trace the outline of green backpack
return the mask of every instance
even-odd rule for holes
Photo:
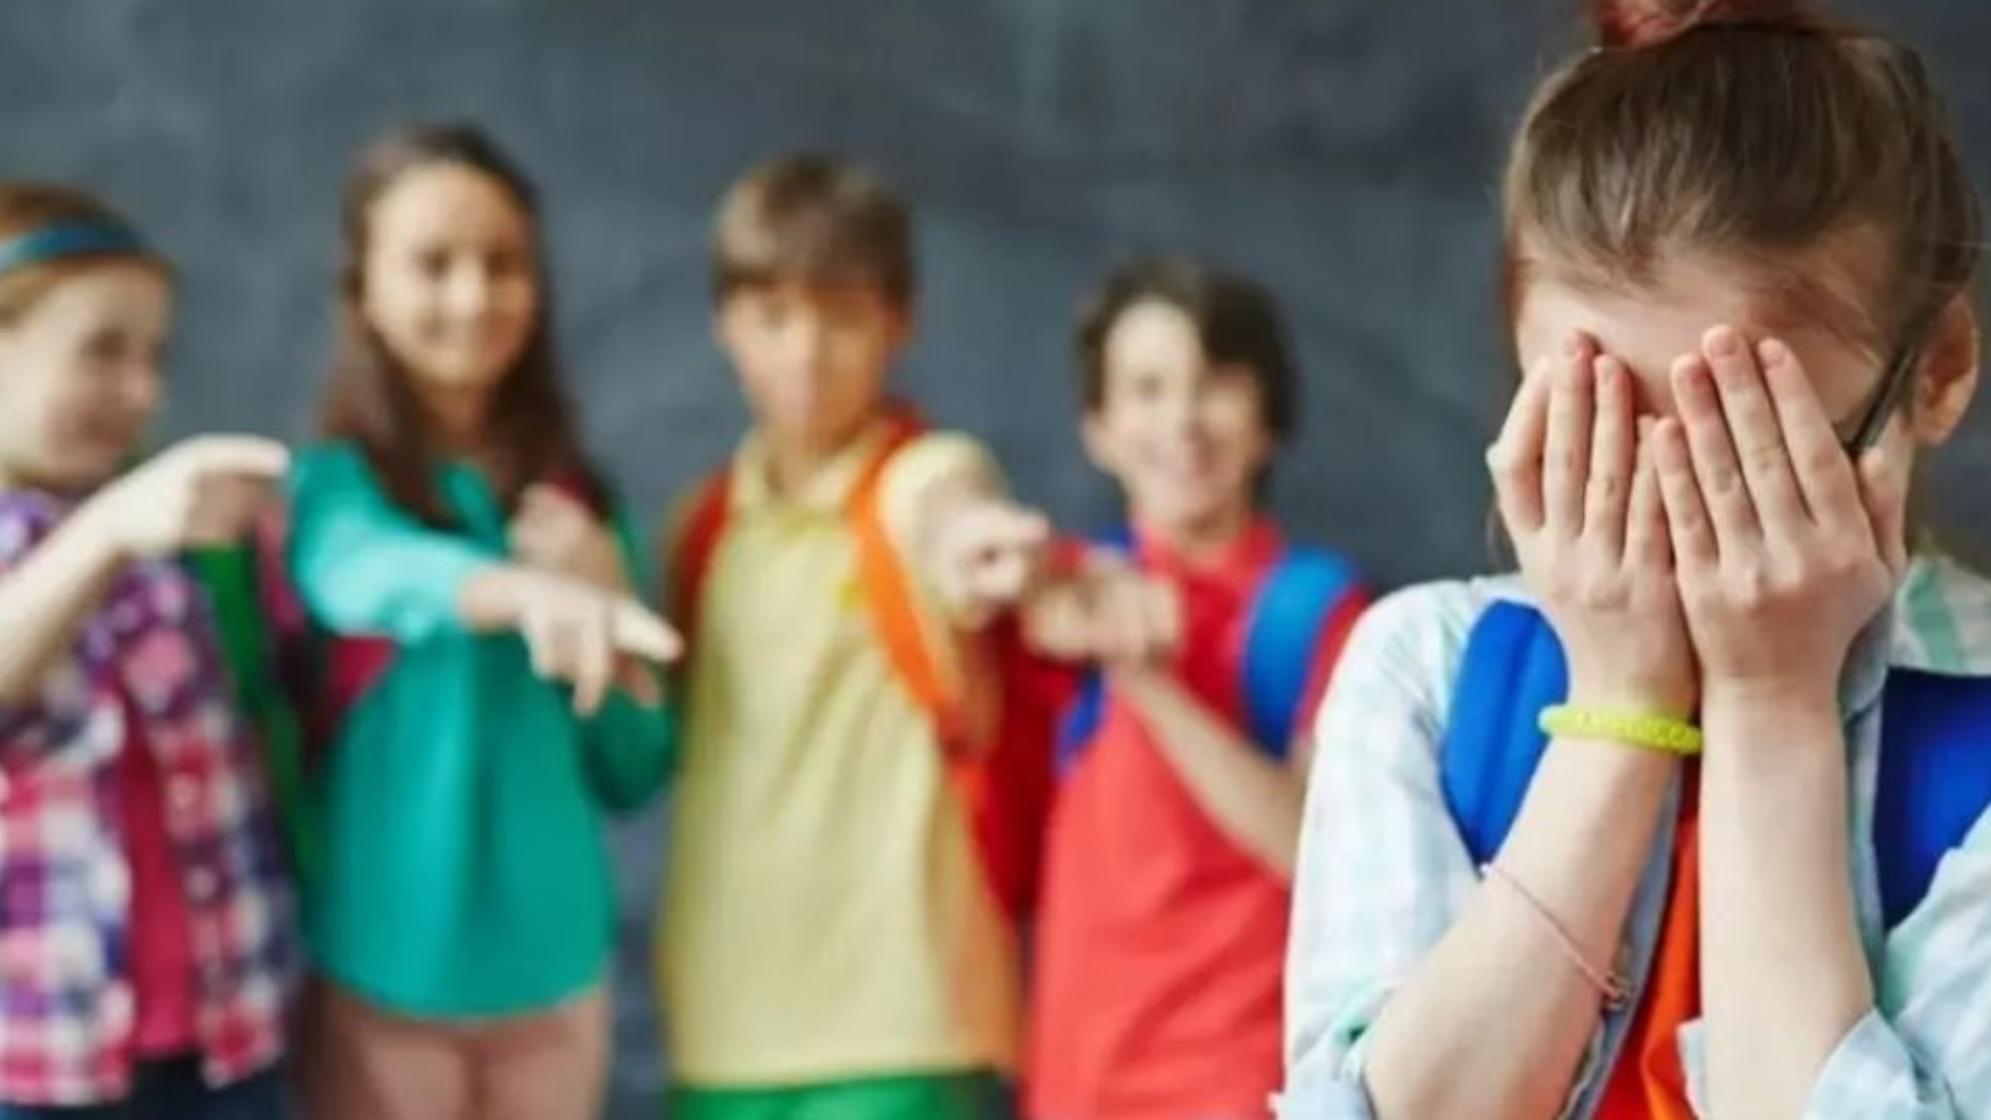
[[[267,596],[264,564],[273,561],[254,542],[194,551],[184,559],[205,590],[215,619],[224,661],[235,686],[240,710],[247,716],[260,744],[280,829],[291,859],[293,872],[300,882],[312,881],[322,864],[320,833],[313,823],[313,807],[306,794],[305,733],[282,666],[279,620],[272,615],[286,613]]]

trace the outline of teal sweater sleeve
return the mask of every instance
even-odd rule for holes
[[[589,777],[601,804],[609,810],[621,812],[639,809],[662,788],[672,773],[677,754],[678,722],[669,703],[648,707],[619,690],[612,693],[600,711],[583,725],[583,745]]]
[[[645,706],[621,690],[614,691],[600,712],[584,726],[583,746],[590,775],[603,806],[619,812],[639,808],[664,786],[674,767],[677,755],[678,721],[671,705]],[[647,598],[655,583],[646,551],[640,545],[625,511],[618,508],[612,518],[625,568],[638,595]]]
[[[382,490],[365,458],[351,445],[334,444],[309,451],[296,460],[290,480],[291,522],[289,566],[302,598],[318,621],[335,633],[382,635],[407,646],[461,626],[460,597],[464,583],[475,573],[501,559],[469,541],[426,526],[394,505]]]

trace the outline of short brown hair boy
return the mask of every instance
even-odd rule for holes
[[[805,153],[780,156],[752,168],[728,190],[719,207],[712,241],[712,279],[715,299],[722,301],[737,288],[791,281],[813,286],[857,283],[876,288],[903,312],[913,304],[916,280],[910,211],[901,196],[876,175],[840,157]]]

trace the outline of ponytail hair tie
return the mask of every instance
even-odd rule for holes
[[[1803,0],[1591,0],[1592,15],[1602,48],[1640,48],[1661,45],[1697,29],[1708,27],[1739,27],[1789,31],[1816,30],[1817,20]]]

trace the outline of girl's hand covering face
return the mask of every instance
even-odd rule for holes
[[[1884,607],[1906,566],[1906,461],[1898,425],[1856,464],[1846,453],[1801,362],[1789,346],[1772,338],[1755,345],[1725,325],[1707,332],[1699,351],[1676,360],[1671,374],[1679,416],[1657,422],[1651,437],[1687,622],[1708,690],[1832,690],[1855,635]]]
[[[1657,472],[1636,419],[1631,371],[1615,357],[1599,353],[1594,339],[1579,333],[1528,373],[1488,458],[1503,520],[1517,550],[1524,579],[1556,631],[1569,660],[1573,704],[1676,717],[1688,716],[1695,706],[1698,676],[1676,585]]]

